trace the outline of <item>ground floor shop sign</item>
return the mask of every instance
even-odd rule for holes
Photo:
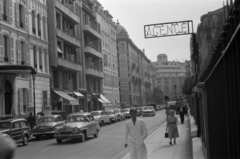
[[[174,22],[162,23],[154,24],[144,25],[144,32],[145,38],[150,38],[163,37],[172,36],[183,35],[192,34],[193,32],[193,21],[191,20],[187,20],[189,21],[182,21]]]

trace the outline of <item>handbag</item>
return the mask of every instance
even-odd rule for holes
[[[168,132],[165,133],[165,138],[168,138],[169,136]]]

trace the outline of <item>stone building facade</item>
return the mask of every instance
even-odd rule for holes
[[[109,103],[103,103],[105,110],[113,109],[116,108],[120,108],[119,89],[118,66],[117,54],[116,37],[116,26],[112,19],[113,18],[109,11],[105,10],[104,10],[102,6],[100,6],[99,5],[97,13],[98,12],[100,16],[101,31],[102,39],[102,43],[103,63],[103,70],[104,74],[103,85],[103,95],[111,102]]]
[[[159,87],[163,92],[163,93],[171,98],[171,100],[175,100],[180,98],[183,94],[182,93],[182,88],[184,81],[186,77],[186,64],[182,62],[174,61],[168,61],[167,55],[165,54],[159,54],[157,57],[157,62],[153,62],[153,66],[154,65],[156,69],[156,73],[157,87]]]
[[[34,111],[34,107],[33,91],[35,92],[35,101],[36,113],[41,112],[49,113],[48,108],[50,96],[50,92],[49,88],[50,82],[49,66],[48,41],[47,18],[48,20],[46,1],[42,0],[38,1],[34,0],[22,1],[24,0],[0,0],[0,67],[2,67],[0,73],[0,115],[5,115],[22,116],[26,117],[28,113]],[[33,90],[33,80],[31,74],[34,69],[38,72],[35,77],[35,89]]]
[[[120,95],[120,99],[121,107],[138,106],[140,106],[150,104],[149,96],[152,95],[150,91],[152,86],[151,81],[150,70],[151,62],[146,56],[144,52],[144,50],[140,50],[133,42],[130,38],[126,29],[117,22],[117,47],[118,59],[119,79]]]

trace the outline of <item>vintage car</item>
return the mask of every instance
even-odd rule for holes
[[[112,110],[107,110],[103,113],[105,113],[105,115],[109,117],[112,124],[113,123],[114,123],[118,121],[117,118],[117,114],[114,114],[116,113]]]
[[[111,124],[112,121],[111,120],[112,117],[108,115],[105,115],[105,112],[101,110],[97,110],[99,111],[94,111],[90,112],[94,117],[95,120],[98,121],[100,126],[103,126],[108,123],[109,124]]]
[[[117,115],[117,119],[118,121],[125,120],[125,113],[122,112],[121,109],[114,109],[115,114]]]
[[[146,116],[155,116],[156,112],[153,106],[145,106],[145,107],[142,113],[143,117]]]
[[[123,111],[121,112],[125,113],[125,118],[130,118],[130,108],[125,108],[121,110]]]
[[[61,126],[55,128],[54,137],[55,138],[56,138],[57,143],[62,143],[62,140],[67,139],[76,139],[83,142],[89,137],[91,136],[98,137],[99,129],[100,131],[99,124],[96,120],[95,122],[93,115],[90,113],[84,112],[86,113],[73,113],[67,116],[64,124]]]
[[[21,144],[26,145],[28,144],[28,140],[31,136],[31,129],[28,123],[25,119],[21,118],[17,119],[18,118],[11,118],[13,119],[9,119],[0,121],[0,132],[8,135],[13,139],[14,139],[16,143],[23,143]]]
[[[35,136],[36,139],[39,140],[41,136],[46,135],[50,137],[53,137],[54,133],[55,127],[63,125],[64,122],[63,121],[61,116],[59,115],[45,115],[47,116],[43,116],[38,119],[37,124],[33,127],[33,131],[32,136]]]

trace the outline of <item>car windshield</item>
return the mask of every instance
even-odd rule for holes
[[[43,117],[38,120],[39,123],[46,122],[54,122],[54,118],[52,117]]]
[[[146,106],[145,109],[153,109],[153,107],[151,106]]]
[[[107,114],[105,115],[112,115],[114,113],[110,111],[105,113]]]
[[[92,112],[90,113],[94,116],[100,116],[102,114],[99,112]]]
[[[68,116],[66,120],[66,122],[85,122],[85,118],[82,114],[81,116]]]
[[[120,113],[122,111],[118,110],[114,110],[115,113]]]
[[[10,122],[4,122],[0,123],[0,129],[6,129],[10,128]]]

